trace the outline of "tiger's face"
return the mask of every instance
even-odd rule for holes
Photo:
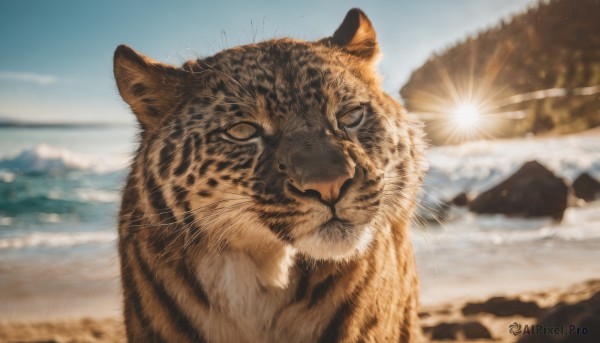
[[[315,259],[343,260],[358,255],[365,250],[378,230],[387,230],[391,221],[407,217],[412,209],[415,191],[420,180],[418,129],[406,119],[402,107],[381,90],[373,66],[377,48],[372,48],[372,56],[361,56],[337,46],[334,38],[311,42],[282,39],[233,48],[204,59],[187,62],[180,69],[160,64],[121,46],[115,56],[115,72],[121,93],[137,115],[144,130],[141,147],[133,167],[143,182],[158,225],[166,223],[165,229],[181,232],[189,243],[217,247],[229,245],[239,248],[256,249],[272,244],[283,244]],[[163,215],[168,209],[171,217]]]

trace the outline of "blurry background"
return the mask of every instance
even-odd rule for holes
[[[432,147],[428,150],[429,168],[413,235],[422,282],[422,304],[430,306],[453,300],[484,299],[494,294],[509,294],[558,287],[600,277],[600,202],[600,132],[592,127],[600,125],[600,0],[531,1],[527,0],[429,0],[332,3],[317,2],[229,1],[204,3],[191,1],[103,1],[0,1],[0,268],[0,322],[55,320],[71,318],[116,316],[120,313],[118,267],[115,249],[117,211],[127,166],[135,146],[135,119],[118,94],[112,74],[112,53],[122,42],[157,60],[175,65],[234,46],[284,36],[312,40],[332,35],[350,7],[361,7],[374,24],[384,57],[379,66],[386,91],[406,105],[411,115],[424,121]],[[482,319],[498,340],[515,339],[506,329],[499,335],[490,320]]]

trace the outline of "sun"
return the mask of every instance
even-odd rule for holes
[[[473,128],[477,126],[481,119],[481,113],[479,109],[475,104],[469,103],[465,103],[457,106],[452,112],[453,120],[458,127],[466,129]]]

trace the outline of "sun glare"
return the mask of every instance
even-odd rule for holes
[[[472,69],[465,75],[450,75],[446,69],[440,66],[437,67],[441,91],[432,92],[425,90],[416,90],[411,98],[407,99],[408,106],[420,110],[414,114],[426,123],[428,136],[438,144],[453,144],[480,139],[492,139],[497,135],[510,123],[506,120],[522,119],[524,113],[520,111],[505,112],[501,110],[507,105],[513,104],[502,99],[509,93],[504,87],[492,85],[497,71],[501,68],[501,62],[493,73],[478,83]]]
[[[458,105],[452,113],[453,119],[458,126],[464,128],[471,128],[477,125],[481,117],[481,113],[476,105],[469,103]]]

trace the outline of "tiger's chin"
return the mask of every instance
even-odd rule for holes
[[[375,228],[371,225],[358,225],[336,219],[331,219],[316,229],[311,233],[300,238],[294,243],[294,247],[300,252],[317,260],[332,260],[339,261],[350,260],[363,254],[368,248],[373,239]]]

